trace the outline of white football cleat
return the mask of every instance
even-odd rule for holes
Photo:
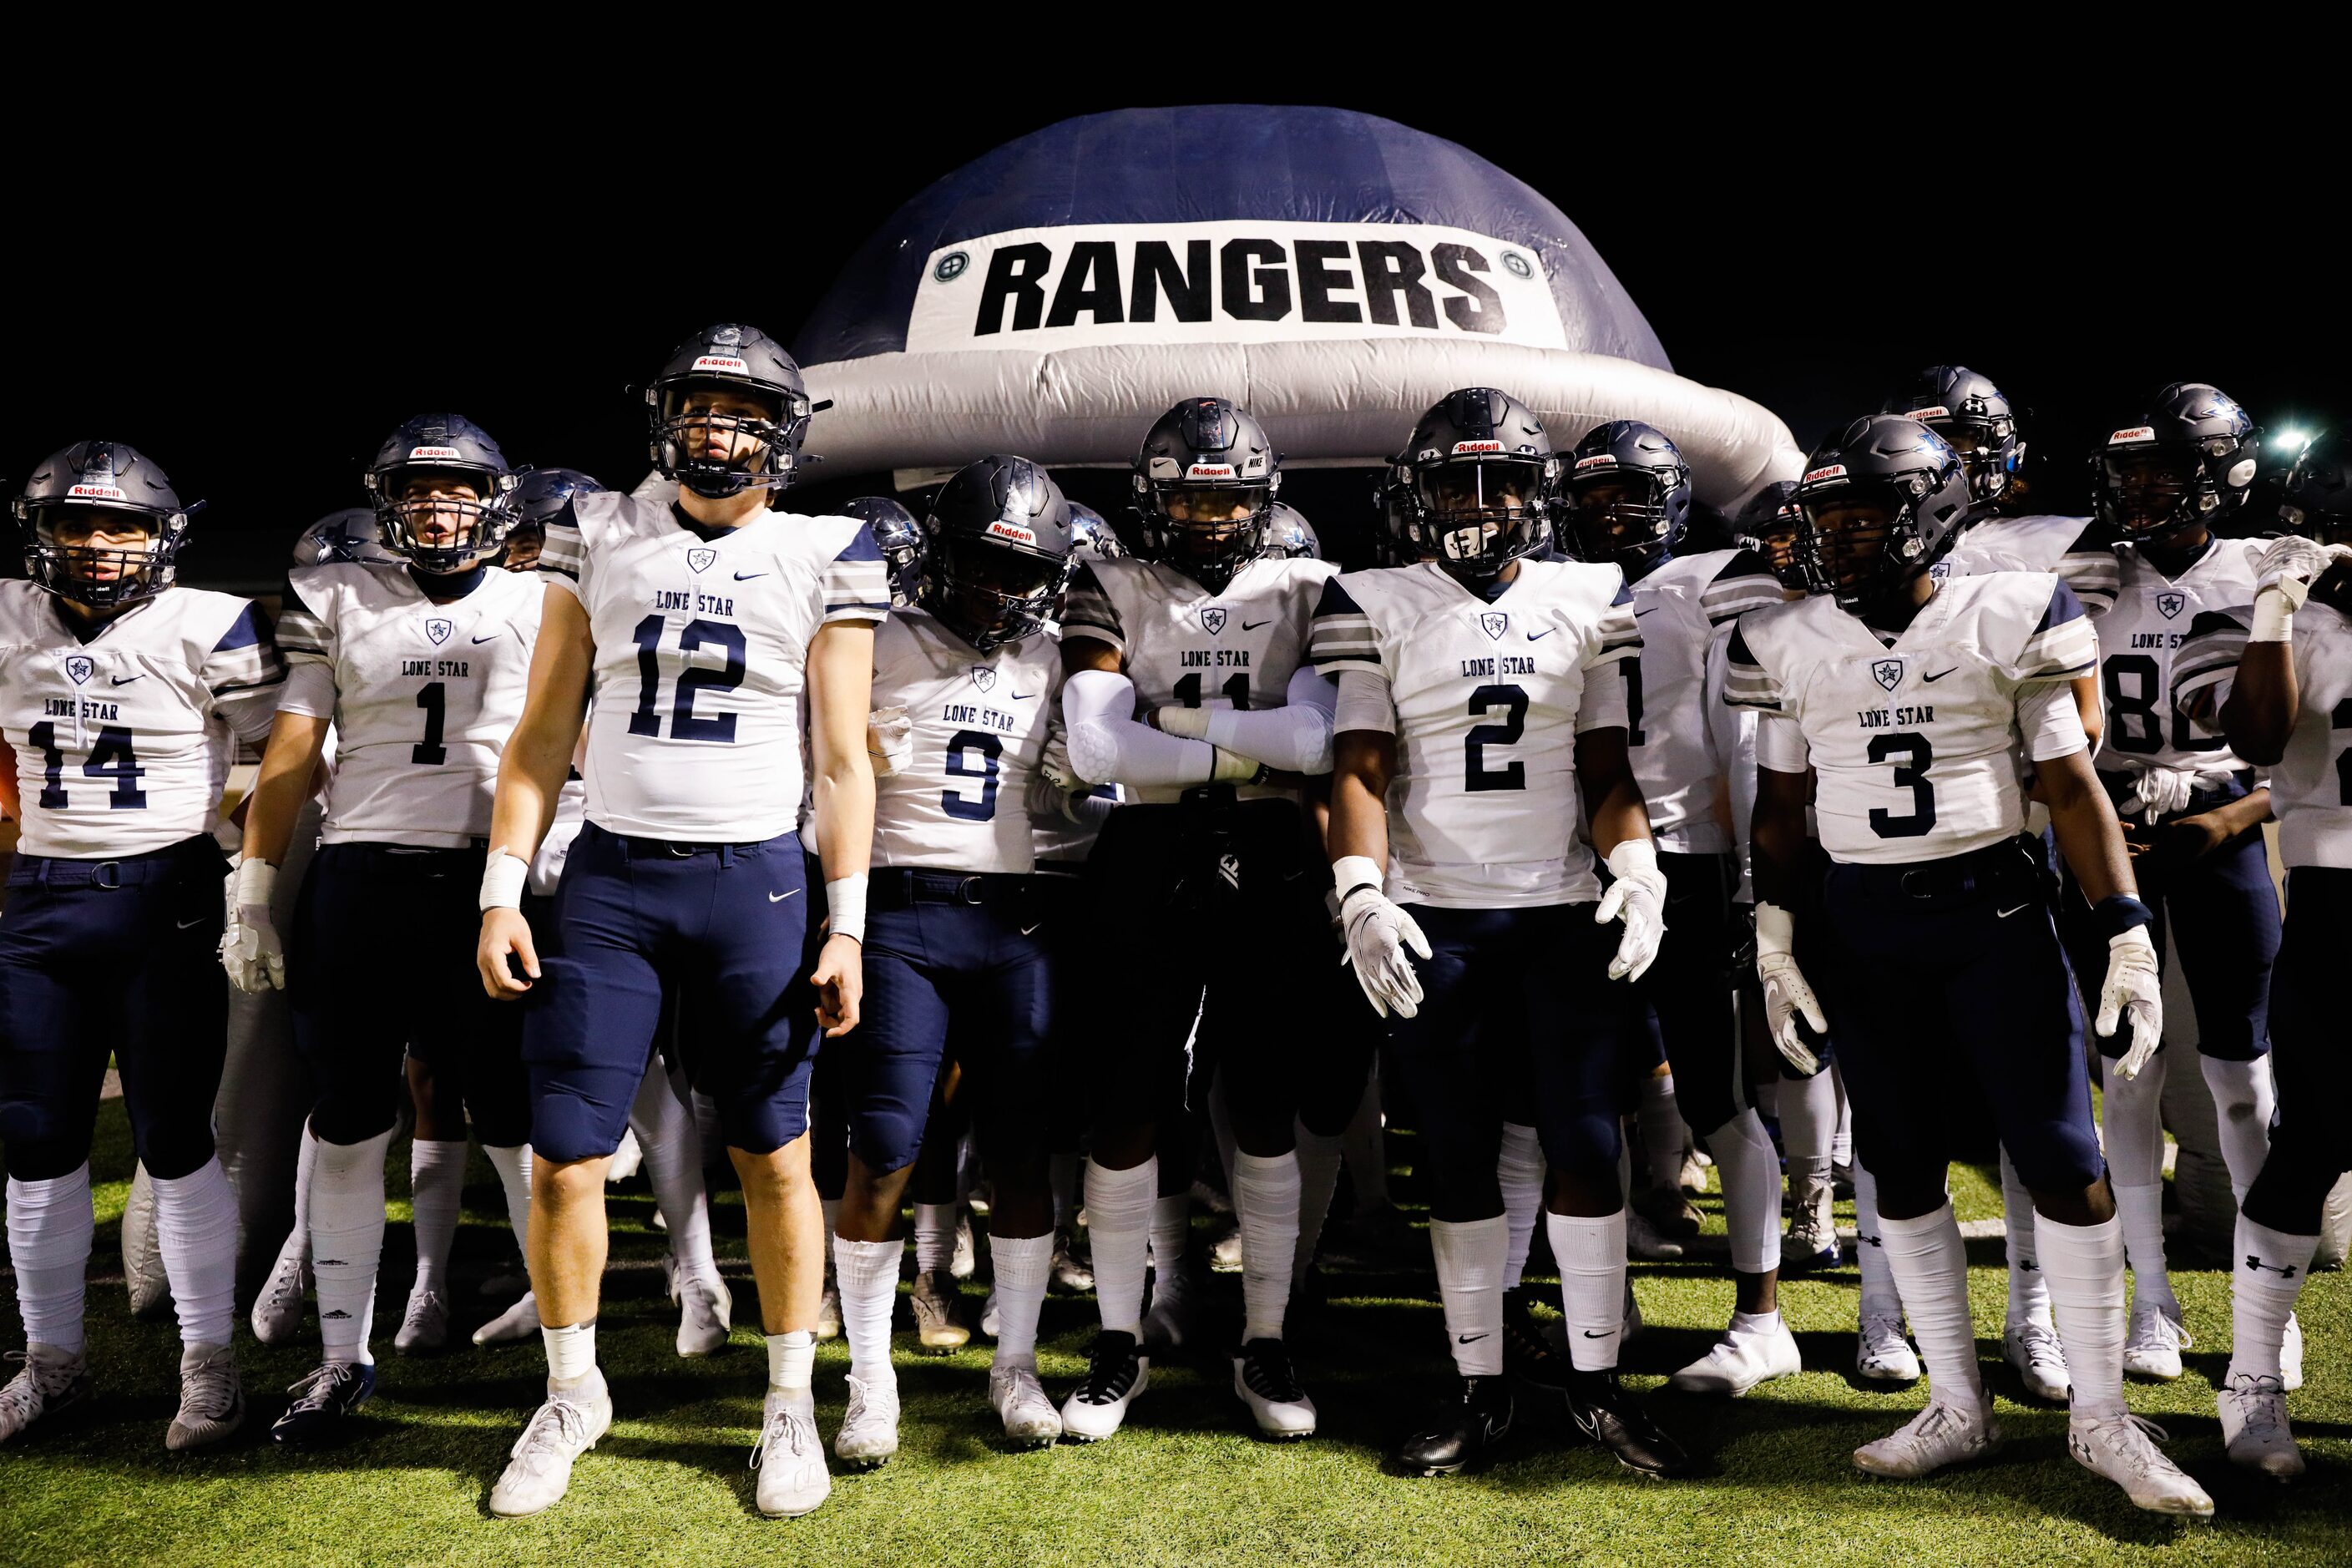
[[[909,1295],[920,1348],[924,1354],[947,1355],[961,1349],[970,1342],[970,1330],[957,1316],[960,1295],[954,1277],[943,1269],[916,1276]]]
[[[402,1355],[439,1350],[446,1345],[448,1333],[449,1310],[447,1302],[439,1292],[427,1289],[413,1289],[406,1303],[402,1322],[394,1338],[394,1349]]]
[[[732,1291],[721,1279],[690,1279],[674,1282],[671,1296],[680,1306],[680,1319],[676,1337],[676,1351],[682,1359],[714,1354],[727,1345],[731,1331]]]
[[[509,1461],[492,1490],[488,1503],[491,1513],[500,1517],[525,1517],[543,1511],[564,1497],[575,1459],[593,1447],[610,1427],[613,1414],[609,1392],[599,1375],[592,1392],[584,1390],[562,1395],[551,1393],[533,1415],[510,1452]]]
[[[1089,1252],[1074,1230],[1057,1231],[1050,1275],[1050,1289],[1056,1293],[1069,1295],[1086,1294],[1095,1289]]]
[[[1046,1447],[1058,1440],[1064,1429],[1060,1415],[1044,1391],[1033,1365],[992,1366],[989,1385],[989,1402],[1001,1418],[1006,1438],[1017,1448]]]
[[[642,1147],[633,1130],[625,1130],[623,1137],[608,1164],[606,1182],[608,1186],[622,1184],[639,1173],[643,1162]]]
[[[2178,1380],[2182,1374],[2181,1349],[2195,1342],[2180,1321],[2177,1309],[2155,1305],[2143,1308],[2134,1304],[2124,1354],[2126,1373],[2140,1377],[2167,1381]]]
[[[1667,1385],[1678,1392],[1738,1398],[1763,1382],[1792,1375],[1802,1370],[1799,1348],[1784,1321],[1776,1317],[1769,1330],[1736,1334],[1727,1332],[1713,1345],[1706,1355],[1670,1376]]]
[[[1189,1260],[1153,1272],[1151,1301],[1140,1326],[1140,1341],[1156,1354],[1179,1350],[1193,1338],[1196,1331],[1192,1303],[1198,1297],[1200,1283]]]
[[[2289,1427],[2283,1381],[2275,1377],[2238,1374],[2217,1395],[2217,1406],[2228,1457],[2232,1463],[2284,1482],[2303,1476],[2306,1465]]]
[[[472,1335],[472,1342],[478,1346],[522,1342],[537,1336],[542,1327],[536,1302],[535,1293],[528,1291],[504,1312],[481,1325]]]
[[[958,1219],[949,1272],[957,1280],[969,1279],[977,1268],[977,1252],[971,1218],[970,1213],[960,1213]]]
[[[2003,1335],[2003,1358],[2016,1370],[2028,1393],[2038,1399],[2063,1405],[2071,1399],[2071,1379],[2060,1341],[2053,1326],[2029,1320],[2006,1325]]]
[[[300,1331],[306,1292],[310,1285],[310,1254],[307,1233],[298,1230],[287,1237],[253,1305],[249,1320],[255,1339],[267,1347],[289,1342]]]
[[[997,1289],[992,1285],[984,1301],[979,1322],[979,1330],[983,1336],[992,1340],[999,1337],[1001,1325],[1001,1312]]]
[[[2291,1311],[2285,1326],[2280,1354],[2283,1389],[2287,1392],[2296,1391],[2304,1385],[2305,1341],[2298,1318]]]
[[[1105,1331],[1098,1334],[1092,1350],[1089,1373],[1060,1409],[1065,1435],[1081,1442],[1095,1442],[1108,1438],[1118,1431],[1130,1405],[1148,1388],[1150,1361],[1132,1334]]]
[[[1896,1384],[1915,1384],[1922,1374],[1920,1361],[1906,1335],[1903,1317],[1899,1310],[1892,1313],[1870,1313],[1859,1320],[1855,1369],[1857,1376],[1866,1381]]]
[[[817,1432],[813,1395],[805,1391],[787,1394],[772,1388],[765,1396],[762,1432],[753,1450],[750,1465],[760,1472],[755,1489],[756,1505],[768,1517],[799,1517],[815,1510],[830,1494],[830,1479]]]
[[[87,1396],[94,1387],[83,1353],[63,1354],[50,1347],[35,1343],[23,1352],[9,1352],[5,1359],[22,1363],[21,1370],[0,1390],[0,1443],[12,1439],[42,1416],[58,1411]]]
[[[899,1399],[896,1383],[866,1382],[851,1373],[846,1379],[849,1394],[845,1413],[834,1444],[835,1453],[845,1462],[863,1469],[873,1469],[888,1462],[898,1450]]]
[[[181,1363],[181,1403],[166,1434],[166,1449],[178,1453],[219,1444],[237,1430],[247,1416],[247,1405],[232,1350],[227,1345],[194,1345],[184,1348]]]
[[[152,1183],[142,1162],[134,1166],[133,1178],[120,1225],[120,1250],[133,1317],[142,1320],[158,1320],[172,1310],[173,1302],[161,1252]]]
[[[1933,1398],[1918,1415],[1895,1433],[1855,1450],[1852,1460],[1859,1470],[1880,1477],[1907,1479],[1923,1478],[1953,1464],[1970,1461],[1997,1452],[2002,1442],[2001,1431],[1989,1410],[1974,1411]]]
[[[838,1288],[828,1279],[822,1295],[814,1333],[820,1341],[837,1339],[843,1331]]]
[[[2215,1510],[2210,1496],[2157,1447],[2155,1440],[2166,1436],[2162,1429],[2143,1418],[2126,1414],[2099,1418],[2076,1412],[2070,1420],[2069,1449],[2078,1463],[2121,1486],[2135,1506],[2153,1512],[2209,1520]]]
[[[1241,1353],[1232,1357],[1234,1391],[1249,1409],[1261,1436],[1276,1441],[1295,1441],[1313,1436],[1317,1423],[1317,1409],[1299,1383],[1284,1343],[1280,1339],[1259,1339],[1244,1345]]]

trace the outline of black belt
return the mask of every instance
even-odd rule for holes
[[[14,859],[5,880],[8,887],[40,885],[55,888],[91,887],[108,890],[164,879],[188,872],[206,852],[217,864],[225,866],[226,858],[209,835],[196,836],[161,849],[104,860],[93,860],[18,854]]]
[[[1931,861],[1901,866],[1849,862],[1844,868],[1857,874],[1864,890],[1881,896],[1896,895],[1925,900],[1975,894],[1990,895],[1998,891],[2016,896],[2027,889],[2043,889],[2049,872],[2037,838],[2022,835],[1982,848]]]
[[[957,904],[976,906],[1013,902],[1027,895],[1029,879],[1018,874],[975,874],[908,868],[885,868],[870,872],[868,881],[869,907],[880,909],[901,909],[920,903]]]
[[[671,840],[617,834],[591,823],[583,825],[583,834],[595,834],[620,848],[627,858],[688,858],[705,854],[719,855],[723,858],[761,848],[774,840],[739,842],[701,842]]]

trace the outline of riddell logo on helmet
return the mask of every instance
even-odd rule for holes
[[[408,456],[410,460],[457,460],[462,457],[457,448],[443,446],[419,446],[413,447]]]
[[[1505,449],[1502,442],[1495,439],[1457,441],[1452,447],[1452,455],[1499,453]]]
[[[1612,455],[1604,453],[1593,455],[1579,459],[1575,465],[1576,469],[1580,471],[1590,468],[1616,467],[1616,461]]]
[[[83,483],[77,483],[70,487],[68,493],[69,498],[117,500],[126,500],[125,492],[118,486]]]
[[[1846,468],[1841,464],[1829,464],[1804,473],[1801,482],[1807,484],[1835,479],[1846,478]]]
[[[1231,464],[1210,464],[1195,462],[1188,467],[1186,477],[1190,479],[1229,479],[1236,477],[1236,469]]]
[[[1001,521],[990,522],[987,531],[990,535],[1033,546],[1038,542],[1034,531]]]
[[[2155,434],[2151,426],[2143,426],[2114,431],[2107,443],[2111,446],[2137,442],[2154,441]]]
[[[1931,419],[1950,417],[1950,409],[1942,405],[1931,405],[1909,410],[1908,417],[1923,422]]]
[[[694,363],[693,369],[742,373],[748,370],[746,362],[740,357],[709,354],[698,355]]]

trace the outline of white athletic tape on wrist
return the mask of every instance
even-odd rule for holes
[[[239,860],[236,868],[235,903],[239,907],[268,907],[278,868],[259,858]]]
[[[1361,888],[1368,888],[1375,893],[1381,892],[1384,885],[1384,876],[1378,863],[1368,856],[1343,856],[1333,863],[1334,885],[1343,903],[1352,892]]]
[[[478,906],[483,912],[494,909],[519,909],[530,871],[530,862],[506,852],[502,847],[490,851],[480,885]]]
[[[1159,710],[1154,715],[1155,725],[1164,733],[1188,739],[1203,739],[1207,737],[1210,710],[1170,706]]]
[[[2292,640],[2294,611],[2284,592],[2275,588],[2263,590],[2256,595],[2249,640],[2257,643],[2283,643]]]
[[[1790,910],[1771,903],[1759,901],[1755,906],[1757,942],[1759,954],[1792,953],[1793,935],[1793,918]]]
[[[867,906],[868,877],[867,873],[857,873],[826,882],[824,889],[828,915],[828,933],[851,937],[863,944]]]

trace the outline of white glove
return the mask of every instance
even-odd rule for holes
[[[867,748],[877,779],[890,778],[912,767],[912,722],[905,706],[874,709],[869,714]]]
[[[2153,765],[2135,770],[2137,774],[2132,794],[2122,803],[2118,815],[2127,816],[2136,811],[2142,813],[2148,823],[2188,810],[2200,776],[2189,771]]]
[[[1341,963],[1353,965],[1359,983],[1376,1012],[1385,1018],[1392,1009],[1399,1017],[1414,1017],[1423,992],[1405,951],[1409,949],[1426,960],[1433,952],[1424,934],[1408,913],[1382,895],[1376,868],[1368,857],[1348,857],[1334,864],[1338,882],[1349,888],[1340,908],[1347,950]]]
[[[2163,1018],[2161,977],[2157,954],[2144,927],[2135,927],[2110,938],[2110,962],[2102,988],[2095,1028],[2100,1038],[2114,1037],[2121,1016],[2127,1013],[2133,1035],[2130,1048],[2115,1064],[2116,1074],[2126,1080],[2137,1078],[2161,1041]]]
[[[2285,598],[2288,610],[2299,609],[2306,602],[2311,586],[2336,561],[2349,552],[2343,546],[2326,546],[2299,536],[2288,535],[2272,541],[2256,563],[2257,594],[2274,589]]]
[[[1069,759],[1066,734],[1057,728],[1052,731],[1041,753],[1038,764],[1038,774],[1056,790],[1066,795],[1084,791],[1088,785],[1076,775]]]
[[[1608,971],[1609,978],[1640,979],[1655,959],[1666,928],[1662,915],[1667,883],[1657,864],[1654,843],[1644,837],[1622,841],[1606,858],[1612,879],[1595,912],[1596,924],[1621,918],[1625,928]]]
[[[218,952],[232,983],[247,994],[260,994],[267,989],[284,989],[285,971],[282,945],[271,918],[269,902],[277,868],[263,859],[241,858],[226,879],[226,921]]]
[[[1769,1032],[1780,1054],[1801,1073],[1809,1077],[1820,1071],[1819,1058],[1804,1042],[1798,1026],[1799,1016],[1819,1035],[1826,1035],[1827,1022],[1814,992],[1800,970],[1792,952],[1793,920],[1790,910],[1767,902],[1756,904],[1757,970],[1763,992]]]

